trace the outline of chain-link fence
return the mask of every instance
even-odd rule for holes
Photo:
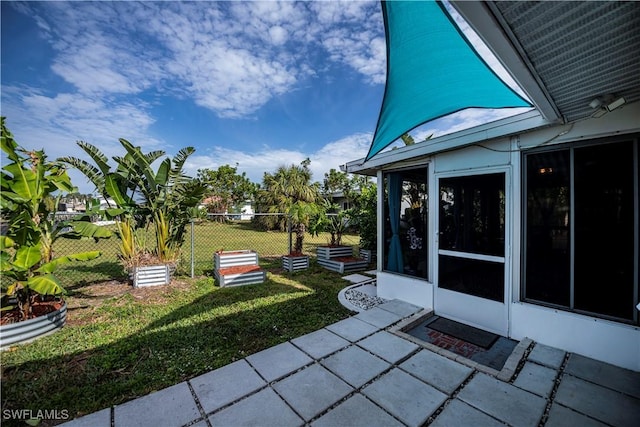
[[[195,219],[187,226],[185,242],[182,247],[181,258],[177,274],[187,276],[213,275],[213,257],[215,252],[221,250],[252,250],[258,252],[260,266],[267,269],[281,268],[281,257],[289,252],[296,236],[290,232],[289,218],[284,214],[254,214],[250,216],[209,214],[206,219]],[[127,273],[118,258],[120,241],[115,236],[96,242],[92,240],[73,240],[59,239],[54,245],[54,255],[58,256],[90,250],[98,250],[103,253],[99,258],[90,261],[67,264],[60,267],[56,274],[65,286],[77,284],[126,279]],[[305,233],[303,252],[314,257],[316,247],[327,244],[331,238],[327,232],[316,236]],[[342,239],[343,244],[357,246],[360,240],[358,235],[346,233]],[[149,247],[153,247],[155,240],[150,231],[142,235],[142,243]],[[115,225],[105,225],[114,231]]]

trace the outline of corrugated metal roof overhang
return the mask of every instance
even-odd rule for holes
[[[594,98],[609,95],[623,96],[628,104],[640,100],[640,2],[630,1],[555,1],[551,2],[511,1],[481,2],[452,1],[455,7],[505,66],[543,115],[550,120],[561,117],[570,122],[590,116],[594,111],[589,105]]]

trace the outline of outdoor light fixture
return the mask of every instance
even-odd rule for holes
[[[595,110],[590,117],[597,118],[602,117],[607,113],[612,111],[618,108],[626,103],[625,97],[620,97],[616,98],[613,94],[608,94],[603,96],[594,98],[589,104],[590,107]]]
[[[606,107],[608,111],[612,111],[618,108],[624,104],[625,104],[626,100],[625,101],[624,97],[620,97],[609,103]]]
[[[601,107],[603,105],[603,101],[599,98],[595,98],[590,102],[589,106],[593,109]]]

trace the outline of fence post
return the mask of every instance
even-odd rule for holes
[[[191,278],[193,279],[195,276],[194,271],[195,263],[194,236],[194,217],[193,219],[192,217],[190,226],[191,230]]]
[[[291,254],[293,250],[292,243],[292,232],[291,215],[287,215],[287,222],[289,241],[289,245],[288,250],[289,248],[289,254]]]

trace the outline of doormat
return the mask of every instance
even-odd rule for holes
[[[499,337],[498,335],[473,327],[441,317],[440,317],[427,325],[426,327],[486,349],[491,347]]]

